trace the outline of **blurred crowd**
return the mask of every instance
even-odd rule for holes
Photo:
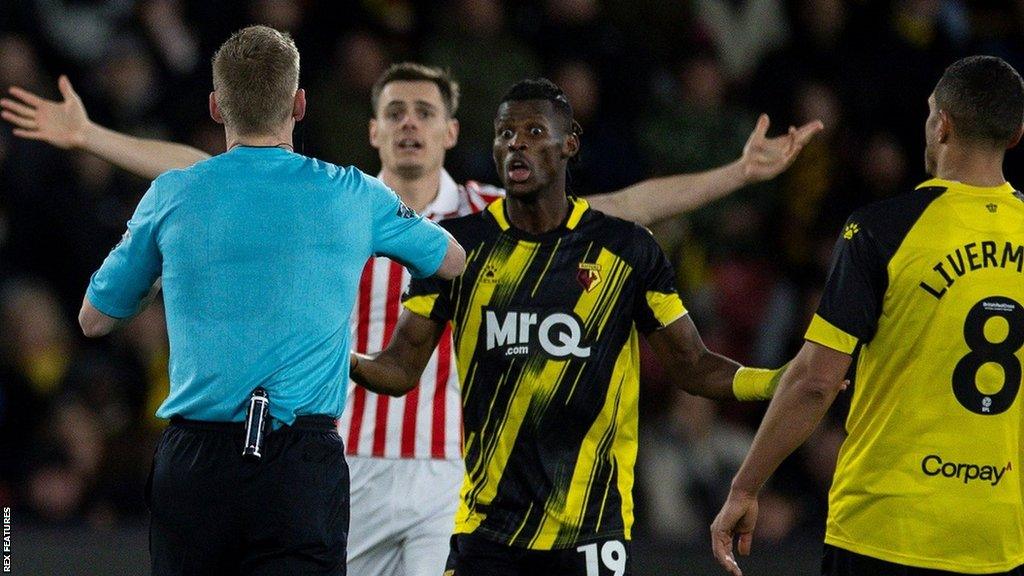
[[[0,3],[0,89],[14,84],[57,99],[56,75],[69,74],[94,121],[135,135],[175,140],[218,154],[224,147],[222,128],[208,119],[206,97],[211,88],[209,57],[232,31],[257,22],[292,32],[303,55],[301,84],[307,89],[309,112],[296,137],[298,152],[377,173],[379,160],[367,141],[370,85],[392,61],[413,60],[450,68],[462,83],[461,142],[448,156],[447,167],[456,179],[498,182],[490,158],[493,113],[502,93],[520,77],[547,75],[567,92],[583,130],[582,158],[571,167],[570,187],[578,196],[615,190],[646,177],[713,168],[737,158],[759,112],[770,113],[774,133],[818,117],[826,126],[783,176],[653,228],[676,267],[679,287],[709,347],[748,364],[777,367],[793,354],[817,302],[836,234],[852,208],[907,190],[923,178],[923,129],[928,95],[945,66],[966,53],[994,54],[1024,71],[1024,1],[902,0],[516,0],[246,0],[5,0]],[[19,517],[53,525],[110,526],[145,518],[143,490],[161,422],[152,415],[168,390],[168,348],[162,308],[154,305],[117,334],[94,342],[80,337],[75,319],[88,278],[117,240],[147,184],[92,157],[13,137],[6,124],[0,128],[0,502],[19,511]],[[681,393],[649,354],[644,359],[642,433],[637,479],[638,535],[671,543],[703,542],[765,407],[718,404]],[[779,541],[820,527],[844,415],[841,400],[827,424],[788,461],[761,501],[760,540]],[[1007,157],[1010,182],[1024,182],[1020,151]]]

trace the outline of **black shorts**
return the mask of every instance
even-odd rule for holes
[[[344,575],[349,517],[349,479],[342,441],[336,431],[332,417],[311,415],[270,433],[265,438],[262,459],[256,463],[242,459],[243,438],[242,425],[174,420],[163,434],[156,451],[147,494],[151,515],[150,548],[153,575],[336,575]]]
[[[855,553],[841,548],[825,544],[822,566],[822,576],[960,576],[960,573],[906,566]],[[1007,572],[995,573],[995,576],[1024,576],[1024,566],[1020,566]]]
[[[452,536],[450,552],[444,576],[627,576],[631,575],[631,546],[629,541],[619,538],[610,538],[581,542],[571,548],[552,550],[535,550],[513,547],[495,542],[477,534],[457,534]]]

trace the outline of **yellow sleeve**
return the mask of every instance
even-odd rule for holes
[[[666,293],[651,291],[647,291],[646,296],[647,304],[660,326],[665,327],[688,313],[677,293]]]
[[[403,302],[404,307],[411,312],[426,318],[431,318],[431,314],[439,294],[426,294],[406,298]]]
[[[858,339],[854,336],[849,334],[830,323],[819,315],[815,314],[805,334],[805,339],[847,354],[852,354],[858,343]]]

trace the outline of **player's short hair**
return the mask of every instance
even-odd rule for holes
[[[387,84],[396,81],[424,81],[433,83],[438,87],[449,118],[454,116],[459,106],[460,88],[458,83],[448,70],[412,62],[393,63],[376,81],[371,89],[371,104],[374,116],[376,116],[381,94]]]
[[[582,131],[579,125],[574,119],[572,107],[565,93],[554,83],[546,78],[539,77],[521,80],[512,86],[501,99],[501,104],[511,101],[544,100],[551,102],[555,110],[565,121],[565,127],[566,133],[579,135]]]
[[[947,68],[934,90],[936,105],[952,118],[956,131],[967,139],[992,143],[1002,146],[1009,144],[1018,134],[1024,121],[1024,82],[1016,70],[1002,59],[992,56],[971,56],[957,61]]]
[[[298,89],[300,61],[299,53],[290,35],[266,26],[256,25],[237,31],[219,48],[213,57],[213,81],[217,104],[226,124],[243,136],[269,134],[275,132],[292,114],[295,94]]]

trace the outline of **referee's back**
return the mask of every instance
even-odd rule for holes
[[[343,384],[348,367],[349,336],[348,323],[363,262],[374,252],[392,255],[408,265],[415,276],[434,273],[444,252],[439,235],[423,234],[424,226],[383,184],[353,168],[342,168],[276,147],[239,146],[187,169],[162,174],[142,199],[123,241],[107,258],[131,261],[130,266],[108,261],[94,276],[87,296],[98,309],[114,317],[128,317],[155,276],[146,267],[157,266],[156,276],[162,276],[170,346],[170,394],[156,414],[161,417],[180,416],[195,420],[242,421],[249,391],[260,385],[270,393],[272,416],[288,424],[302,414],[340,415],[344,400]]]
[[[170,392],[156,415],[172,419],[156,449],[146,493],[151,515],[149,544],[154,576],[206,574],[344,575],[349,524],[349,482],[343,444],[334,424],[343,409],[349,358],[349,319],[363,265],[375,253],[403,262],[413,276],[457,275],[465,264],[464,250],[440,228],[410,211],[385,185],[353,168],[342,168],[292,153],[292,132],[305,113],[305,92],[298,87],[299,53],[289,35],[264,26],[251,26],[234,33],[214,55],[210,116],[224,124],[228,152],[157,178],[141,200],[122,239],[92,277],[78,318],[86,336],[102,336],[147,305],[163,286],[170,347]]]

